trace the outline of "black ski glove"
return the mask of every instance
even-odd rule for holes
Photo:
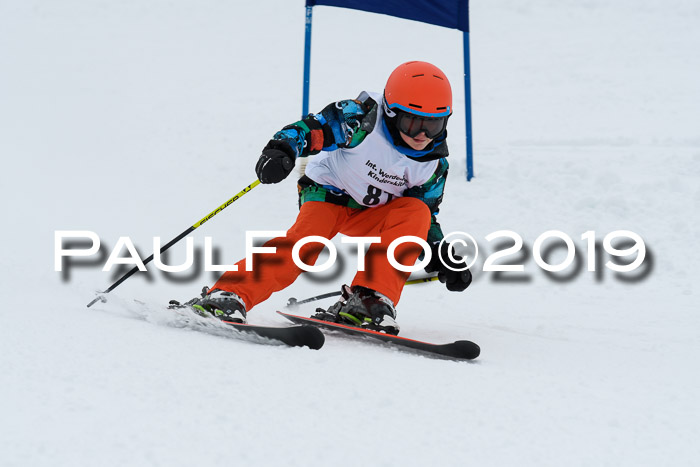
[[[438,272],[438,278],[440,282],[445,283],[448,290],[453,291],[463,291],[472,283],[472,275],[469,269],[461,271],[454,271],[448,268],[447,265],[454,269],[463,269],[466,265],[466,261],[459,255],[453,254],[455,261],[451,260],[448,254],[449,246],[447,242],[443,243],[442,248],[442,262],[439,255],[440,241],[431,245],[432,255],[431,261],[425,268],[426,273]]]
[[[264,184],[278,183],[286,178],[291,172],[295,164],[295,155],[293,151],[286,142],[278,140],[270,140],[263,150],[261,155],[256,165],[255,170],[259,180]]]

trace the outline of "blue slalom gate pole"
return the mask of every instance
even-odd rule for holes
[[[471,92],[470,79],[471,75],[470,70],[470,55],[469,32],[464,30],[463,35],[464,61],[464,77],[465,99],[465,112],[466,134],[466,147],[467,151],[466,164],[466,178],[468,182],[474,177],[473,164],[472,122],[471,99]]]
[[[309,99],[310,77],[311,34],[312,26],[312,14],[313,6],[306,5],[305,32],[305,41],[304,64],[303,98],[302,107],[302,119],[308,115],[309,111]]]

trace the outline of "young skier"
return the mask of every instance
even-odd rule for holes
[[[393,240],[403,236],[415,236],[426,240],[431,246],[432,257],[425,271],[436,272],[450,291],[464,291],[471,282],[470,270],[454,271],[466,266],[461,256],[447,254],[447,244],[439,256],[438,250],[443,234],[435,216],[441,203],[448,170],[446,135],[447,120],[452,113],[452,93],[447,77],[439,68],[426,62],[415,61],[402,64],[391,73],[383,94],[362,92],[357,99],[331,103],[320,112],[283,128],[265,146],[255,168],[259,180],[264,184],[280,182],[291,173],[298,158],[323,153],[311,159],[298,183],[300,211],[294,224],[283,237],[270,240],[263,246],[276,248],[276,253],[255,256],[252,271],[247,271],[244,259],[237,263],[238,271],[225,272],[210,290],[205,287],[201,297],[187,303],[227,321],[246,322],[246,312],[265,300],[273,293],[290,286],[302,271],[292,260],[292,249],[296,242],[308,236],[319,236],[329,239],[340,233],[354,237],[381,237],[380,241],[371,244],[366,256],[365,271],[358,271],[350,287],[344,286],[343,299],[332,308],[332,316],[350,323],[393,334],[399,333],[395,308],[409,273],[394,269],[387,258],[387,248]],[[416,243],[402,243],[394,252],[395,258],[404,265],[413,265],[423,251]],[[324,246],[319,243],[308,243],[300,249],[300,257],[305,264],[313,265]]]

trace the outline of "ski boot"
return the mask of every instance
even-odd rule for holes
[[[232,292],[223,291],[219,289],[210,290],[207,286],[202,289],[201,297],[192,299],[183,305],[174,299],[169,302],[169,308],[177,308],[188,307],[198,314],[205,317],[213,316],[223,321],[245,324],[247,323],[247,316],[244,302],[239,296]]]
[[[341,290],[341,299],[327,310],[317,309],[314,318],[368,329],[394,335],[398,334],[400,329],[398,324],[395,320],[396,316],[396,311],[391,300],[381,293],[362,286],[349,287],[345,284]]]

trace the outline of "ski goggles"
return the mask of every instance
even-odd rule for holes
[[[425,117],[411,114],[401,111],[397,112],[397,128],[403,133],[412,138],[424,132],[427,138],[433,139],[440,135],[445,129],[449,116],[439,117]]]

